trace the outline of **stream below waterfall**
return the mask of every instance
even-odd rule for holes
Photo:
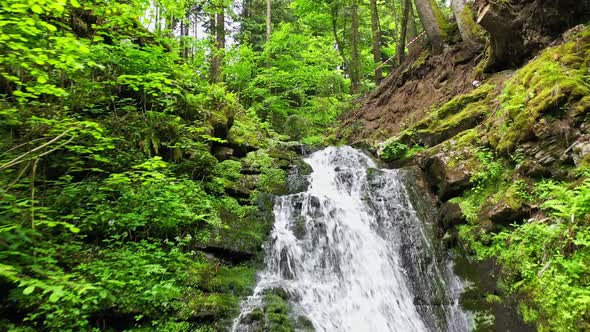
[[[330,147],[310,155],[304,160],[314,169],[309,178],[309,186],[305,192],[277,197],[274,205],[275,225],[266,246],[265,269],[258,274],[258,282],[252,295],[242,302],[242,312],[233,324],[232,331],[257,331],[262,330],[247,317],[257,308],[263,308],[265,296],[269,291],[281,290],[289,305],[289,315],[294,318],[305,318],[309,328],[295,328],[299,330],[335,331],[468,331],[472,329],[472,319],[459,307],[459,298],[464,286],[453,272],[452,263],[441,254],[434,240],[432,220],[425,220],[413,202],[411,181],[407,181],[410,171],[381,169],[365,154],[350,147]]]

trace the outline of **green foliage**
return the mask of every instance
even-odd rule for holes
[[[191,43],[192,59],[180,57],[183,42],[168,37],[166,32],[150,33],[137,20],[147,8],[148,1],[29,1],[11,0],[0,3],[0,132],[0,286],[3,290],[1,330],[91,331],[109,329],[163,331],[211,331],[225,328],[239,309],[239,299],[249,293],[255,280],[253,265],[232,266],[202,254],[200,250],[216,241],[229,248],[240,241],[245,228],[230,229],[227,208],[239,222],[247,222],[257,249],[269,230],[265,217],[251,217],[256,208],[226,195],[226,186],[241,179],[239,161],[218,162],[210,153],[213,145],[236,144],[259,148],[275,135],[268,125],[246,114],[236,94],[222,84],[211,85],[201,76],[209,70],[205,58],[211,48],[207,41]],[[261,183],[271,191],[284,184],[284,172],[275,169],[270,161],[261,176]],[[160,1],[167,15],[184,15],[188,2]],[[219,128],[230,131],[229,138],[219,134]],[[219,238],[224,230],[234,236]]]
[[[495,258],[502,264],[503,283],[507,292],[525,296],[519,307],[522,315],[526,321],[537,324],[540,330],[555,331],[564,331],[588,328],[589,296],[590,279],[588,279],[590,258],[588,217],[590,213],[590,181],[587,179],[575,186],[549,181],[539,183],[534,193],[529,192],[527,185],[521,181],[514,182],[508,190],[514,190],[518,198],[524,201],[542,201],[541,207],[551,218],[547,220],[533,220],[520,225],[514,225],[495,234],[486,232],[474,224],[460,226],[460,236],[464,240],[480,259]],[[473,201],[468,195],[461,203]]]
[[[385,147],[381,150],[380,157],[382,159],[385,161],[389,161],[398,160],[404,157],[409,150],[408,146],[396,140],[394,140],[388,144],[386,143]]]
[[[540,198],[544,200],[542,208],[550,211],[553,216],[558,217],[564,222],[573,222],[580,221],[590,214],[590,179],[585,179],[581,184],[573,188],[569,188],[566,184],[556,182],[548,180],[539,184],[537,189]]]
[[[291,115],[285,120],[284,127],[283,131],[285,135],[289,136],[290,139],[295,140],[300,140],[307,135],[308,127],[309,125],[305,118],[298,115]]]
[[[476,157],[478,160],[481,168],[470,178],[470,182],[474,185],[472,191],[477,195],[481,194],[485,189],[496,185],[499,181],[503,180],[502,176],[504,175],[505,169],[500,160],[496,159],[493,153],[488,149],[484,148],[476,149]]]
[[[407,160],[414,156],[417,153],[423,150],[424,148],[417,144],[410,147],[396,139],[392,139],[384,143],[384,147],[380,149],[379,156],[384,161],[388,162],[400,160]]]

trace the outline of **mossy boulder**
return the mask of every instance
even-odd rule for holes
[[[524,197],[529,195],[529,186],[523,179],[513,178],[510,184],[506,186],[497,189],[496,193],[485,200],[479,213],[478,217],[480,222],[489,220],[495,225],[508,225],[519,222],[531,216],[531,208]]]
[[[243,319],[242,323],[247,323],[251,331],[261,331],[291,332],[295,331],[295,321],[291,318],[289,305],[286,299],[286,293],[280,289],[269,289],[264,296],[263,301],[262,308],[256,308]]]
[[[488,220],[495,224],[499,224],[508,225],[513,223],[522,221],[529,213],[529,209],[520,203],[512,201],[508,199],[504,199],[492,205],[488,205],[484,204],[485,208],[481,211],[479,216],[480,220]]]
[[[240,301],[239,297],[227,294],[220,294],[216,293],[208,294],[203,294],[195,293],[186,297],[185,306],[178,315],[183,319],[187,320],[206,321],[216,321],[221,323],[225,320],[227,321],[231,318],[239,314],[240,309],[239,305]]]
[[[381,144],[380,148],[378,149],[377,154],[380,159],[390,164],[390,166],[397,167],[401,167],[406,166],[413,163],[415,157],[424,149],[421,145],[417,144],[410,146],[402,142],[400,138],[395,137]]]
[[[271,194],[258,193],[256,197],[255,205],[248,207],[242,207],[226,199],[226,205],[220,208],[220,215],[222,222],[222,227],[213,231],[207,245],[206,250],[234,263],[259,258],[262,253],[262,245],[270,232],[274,219],[272,212],[273,205]]]
[[[451,138],[464,131],[472,128],[478,125],[485,119],[489,112],[489,104],[488,97],[495,87],[493,84],[484,84],[470,93],[455,97],[443,105],[430,115],[406,131],[404,140],[420,144],[429,147],[437,145]]]
[[[463,164],[461,164],[454,166],[450,158],[444,154],[436,154],[426,159],[423,165],[423,167],[434,190],[438,197],[443,201],[447,200],[458,195],[465,190],[471,187],[470,179],[472,175],[471,171]]]
[[[260,122],[254,120],[252,115],[241,114],[236,117],[236,120],[227,135],[227,145],[233,149],[234,149],[236,157],[244,157],[248,153],[257,150],[266,148],[268,140],[264,138],[272,135],[261,126]]]

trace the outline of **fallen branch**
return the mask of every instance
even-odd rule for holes
[[[23,154],[9,162],[1,166],[0,167],[0,171],[1,171],[18,164],[24,161],[23,158],[27,157],[27,156],[40,150],[56,142],[63,137],[69,132],[73,129],[68,129],[62,133],[51,140],[45,143],[40,146],[33,149]]]

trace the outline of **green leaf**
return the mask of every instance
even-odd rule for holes
[[[71,7],[78,8],[80,7],[80,3],[76,0],[70,0],[70,4],[73,6]]]
[[[39,14],[43,13],[43,10],[39,5],[35,4],[31,6],[31,10],[35,13]]]
[[[51,302],[56,302],[61,298],[61,294],[57,293],[58,292],[54,292],[50,295],[49,300]]]
[[[35,290],[35,286],[30,286],[28,287],[23,290],[23,294],[25,295],[29,295],[30,294]]]

